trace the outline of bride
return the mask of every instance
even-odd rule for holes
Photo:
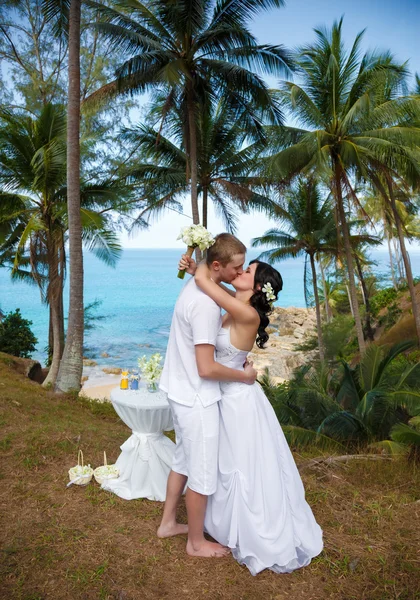
[[[305,491],[291,452],[273,409],[259,384],[225,383],[221,384],[218,481],[216,493],[208,498],[204,529],[220,543],[229,547],[238,562],[246,565],[253,576],[267,568],[279,573],[286,573],[307,565],[323,548],[322,531],[305,499]],[[252,261],[246,270],[232,282],[235,293],[213,282],[206,264],[200,264],[195,273],[196,284],[226,311],[216,344],[216,360],[233,369],[241,369],[255,341],[260,348],[268,341],[268,335],[265,330],[269,323],[268,315],[271,311],[271,305],[282,288],[282,277],[274,268],[264,262]]]

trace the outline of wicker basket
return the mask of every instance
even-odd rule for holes
[[[92,480],[93,470],[90,466],[84,467],[83,451],[79,448],[78,457],[78,465],[69,469],[69,477],[70,481],[76,485],[86,485]],[[82,473],[81,469],[85,469],[85,473]]]
[[[115,479],[119,477],[119,472],[118,468],[113,465],[108,465],[105,450],[104,453],[104,465],[96,468],[93,472],[94,477],[98,484],[102,485],[103,483],[108,481],[112,479]],[[107,469],[111,470],[107,473]]]

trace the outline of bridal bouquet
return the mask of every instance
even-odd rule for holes
[[[148,383],[148,387],[150,391],[157,391],[157,384],[160,377],[162,371],[162,367],[160,364],[162,357],[159,353],[154,353],[148,361],[146,355],[144,355],[138,359],[138,365],[142,373],[143,379]]]
[[[180,234],[177,239],[182,239],[187,246],[186,254],[191,257],[195,248],[199,247],[203,251],[210,247],[215,242],[211,234],[201,225],[200,224],[188,226],[182,228]],[[178,270],[178,278],[183,279],[185,275],[185,270]]]

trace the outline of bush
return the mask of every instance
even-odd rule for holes
[[[393,303],[388,306],[388,309],[385,315],[381,316],[378,321],[378,325],[381,326],[383,325],[387,330],[394,325],[398,320],[402,313],[402,311],[394,301]]]
[[[354,318],[350,315],[338,315],[329,323],[325,323],[322,328],[325,351],[325,356],[327,360],[333,360],[340,356],[346,358],[348,358],[357,351],[357,339],[355,335]]]
[[[16,309],[15,312],[8,313],[0,323],[0,351],[19,357],[26,358],[30,358],[32,352],[36,349],[37,339],[32,332],[30,328],[33,322],[23,318],[20,313],[20,309]]]
[[[377,317],[381,309],[388,307],[394,302],[397,297],[398,293],[393,287],[389,287],[382,290],[373,296],[370,300],[371,313],[375,317]]]

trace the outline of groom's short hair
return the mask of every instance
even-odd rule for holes
[[[228,233],[221,233],[216,236],[214,244],[207,250],[206,262],[209,267],[214,261],[218,261],[224,267],[230,262],[236,254],[246,254],[246,247],[240,240],[233,235]]]

